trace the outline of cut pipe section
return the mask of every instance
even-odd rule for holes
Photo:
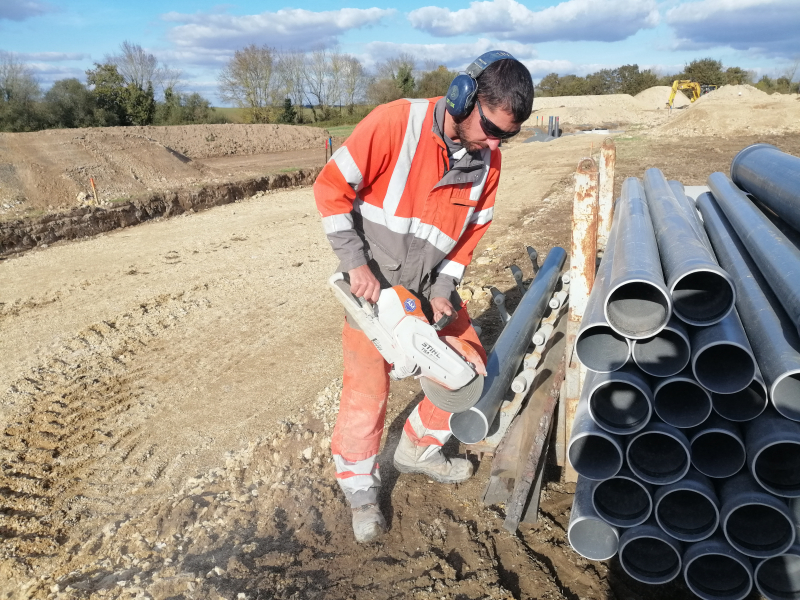
[[[731,477],[740,471],[746,462],[746,448],[742,433],[738,424],[727,420],[714,413],[702,424],[689,433],[692,462],[695,469],[706,476],[717,479]]]
[[[647,374],[657,377],[670,377],[682,371],[688,364],[691,357],[690,342],[687,329],[678,318],[673,317],[664,329],[654,336],[650,338],[632,341],[631,349],[633,358],[638,367]]]
[[[697,382],[691,370],[687,368],[678,374],[659,380],[653,390],[654,409],[659,418],[667,424],[680,428],[689,428],[697,426],[704,422],[712,412],[712,398],[710,392]]]
[[[708,538],[716,531],[719,521],[719,502],[713,485],[710,479],[696,470],[690,469],[684,477],[677,482],[658,488],[653,499],[655,517],[660,527],[667,533],[676,539],[685,542],[696,542]]]
[[[760,593],[768,600],[795,600],[800,597],[800,544],[794,544],[785,554],[764,560],[755,567],[754,576],[756,586]]]
[[[711,250],[697,231],[682,205],[677,199],[662,172],[655,168],[645,170],[644,187],[668,290],[672,298],[673,313],[686,323],[697,326],[707,326],[720,322],[732,310],[735,300],[735,291],[732,280],[726,271],[719,266]]]
[[[782,417],[774,409],[769,408],[760,416],[744,425],[748,464],[748,468],[759,485],[772,494],[789,498],[800,497],[800,424]]]
[[[588,397],[588,407],[591,417],[598,426],[613,434],[626,435],[634,433],[644,428],[650,419],[652,413],[653,397],[648,380],[634,367],[627,367],[610,373],[588,373],[583,385]]]
[[[577,481],[576,488],[567,531],[567,538],[572,548],[580,555],[590,560],[606,560],[612,557],[617,553],[619,542],[619,533],[617,529],[603,520],[595,511],[592,504],[592,482],[584,477],[579,476]]]
[[[727,540],[736,550],[750,557],[762,559],[780,555],[786,551],[794,544],[796,534],[794,522],[786,502],[764,491],[746,470],[721,483],[718,491],[721,505],[720,514],[720,524]]]
[[[651,518],[647,523],[628,529],[621,535],[619,543],[619,555],[620,563],[627,574],[638,581],[649,584],[662,584],[674,580],[681,572],[683,549],[681,543],[668,535],[656,524],[655,520]]]
[[[758,367],[754,379],[744,390],[731,394],[723,394],[711,393],[712,404],[716,413],[729,421],[743,422],[751,420],[763,413],[768,404],[768,390]]]
[[[800,422],[800,339],[793,324],[729,222],[711,194],[706,193],[698,197],[697,204],[703,216],[705,226],[720,262],[732,275],[737,289],[737,308],[769,391],[769,398],[778,412],[785,417]]]
[[[742,600],[749,595],[753,584],[753,569],[750,559],[733,548],[721,534],[717,533],[710,538],[689,546],[683,556],[683,573],[686,584],[693,593],[704,600]]]
[[[577,473],[589,479],[596,480],[603,480],[615,476],[623,466],[623,451],[621,441],[617,436],[602,429],[592,420],[588,410],[588,399],[585,392],[577,406],[571,435],[567,450],[568,459]]]
[[[553,247],[550,251],[517,308],[501,333],[488,357],[483,392],[477,403],[467,411],[451,414],[449,421],[450,429],[457,439],[465,443],[476,443],[485,438],[499,411],[500,407],[525,355],[533,334],[541,320],[553,291],[560,277],[560,272],[566,260],[566,251],[559,247]]]
[[[641,481],[627,468],[622,468],[616,475],[603,481],[596,481],[592,483],[592,504],[595,511],[604,521],[616,527],[625,528],[633,527],[642,524],[647,521],[651,514],[653,505],[652,497],[653,487]]]
[[[642,339],[652,337],[665,327],[672,315],[672,300],[665,283],[652,224],[642,186],[638,178],[627,178],[622,185],[621,198],[616,202],[615,219],[618,228],[614,249],[614,256],[608,290],[605,297],[605,316],[608,323],[617,333],[632,339]]]
[[[659,421],[652,420],[643,430],[631,437],[626,450],[626,457],[628,466],[634,474],[645,482],[656,485],[665,485],[673,483],[684,477],[688,471],[691,463],[690,447],[689,442],[685,435],[678,429]]]
[[[754,380],[756,369],[756,361],[751,347],[738,314],[733,310],[721,321],[708,327],[694,328],[691,334],[692,357],[691,361],[693,373],[698,382],[712,392],[730,394],[742,391]]]
[[[596,372],[609,372],[617,370],[627,363],[631,355],[631,348],[629,340],[609,326],[605,314],[605,299],[610,281],[618,219],[613,222],[604,254],[595,277],[595,281],[588,299],[586,309],[575,341],[575,353],[583,365]]]

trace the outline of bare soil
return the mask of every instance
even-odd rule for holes
[[[444,487],[415,474],[398,476],[390,460],[405,417],[422,396],[415,380],[393,383],[381,462],[384,484],[381,501],[391,529],[380,543],[361,547],[353,542],[348,512],[333,476],[328,447],[340,389],[342,313],[324,284],[335,264],[317,216],[310,187],[261,193],[224,206],[32,250],[0,262],[0,598],[180,598],[473,599],[690,598],[681,584],[652,588],[630,581],[616,562],[589,562],[572,551],[565,538],[573,487],[559,482],[559,469],[550,470],[537,526],[522,525],[516,536],[503,531],[504,506],[485,506],[479,501],[491,466],[484,460],[469,483]],[[573,136],[545,144],[513,142],[503,148],[503,170],[494,225],[480,245],[461,288],[471,314],[484,329],[484,343],[490,346],[499,331],[499,318],[489,303],[488,287],[494,285],[516,298],[508,265],[518,264],[528,278],[533,274],[524,247],[532,244],[543,255],[554,245],[569,247],[573,173],[580,159],[598,149],[601,136]],[[682,139],[655,138],[636,128],[618,137],[618,180],[655,165],[687,184],[702,184],[711,171],[727,171],[733,154],[751,142],[766,141],[800,154],[800,134],[761,137],[720,135]],[[260,163],[253,154],[228,162],[220,172],[233,181]]]

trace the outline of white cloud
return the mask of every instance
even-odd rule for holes
[[[31,0],[22,1],[12,0],[4,0],[0,5],[0,20],[21,21],[46,14],[50,12],[55,12],[57,9],[48,3]]]
[[[91,55],[84,53],[43,52],[36,53],[16,53],[15,55],[19,60],[24,61],[60,62],[65,61],[73,61],[89,59]]]
[[[359,57],[368,68],[381,61],[401,53],[406,53],[414,56],[421,66],[431,60],[443,64],[451,69],[461,70],[471,63],[475,58],[488,51],[497,49],[508,51],[520,61],[535,58],[538,54],[532,45],[506,41],[502,42],[493,41],[486,38],[480,38],[474,42],[453,44],[442,43],[424,44],[416,44],[378,41],[368,43],[365,48],[366,52]]]
[[[365,9],[346,8],[340,10],[316,12],[300,9],[285,9],[253,15],[240,16],[224,14],[183,14],[172,12],[161,16],[164,20],[181,24],[171,29],[168,36],[179,48],[202,48],[235,49],[251,43],[264,44],[275,47],[305,49],[333,44],[338,41],[338,36],[348,31],[376,24],[384,18],[395,14],[394,9],[369,8]]]
[[[536,11],[531,10],[515,0],[484,0],[471,2],[468,8],[452,11],[446,8],[430,6],[411,11],[408,16],[413,27],[441,37],[479,33],[488,34],[501,39],[511,39],[523,42],[539,42],[561,40],[617,41],[627,38],[642,29],[655,27],[660,20],[655,0],[567,0],[557,5]]]
[[[703,0],[678,5],[666,12],[666,21],[673,29],[677,38],[675,49],[698,49],[725,46],[740,50],[750,50],[765,54],[788,57],[799,53],[798,32],[800,28],[800,3],[796,0]]]

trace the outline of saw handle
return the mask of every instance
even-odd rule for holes
[[[445,327],[451,323],[457,318],[457,314],[455,310],[449,315],[444,315],[435,323],[433,325],[434,330],[441,331]]]
[[[329,280],[330,284],[335,285],[348,294],[359,307],[369,314],[374,314],[374,309],[373,304],[368,301],[363,297],[356,297],[350,290],[350,278],[348,273],[344,272],[337,272],[332,275]],[[342,283],[347,285],[342,285]]]

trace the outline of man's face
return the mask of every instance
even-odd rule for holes
[[[511,113],[499,108],[494,109],[480,103],[480,110],[477,102],[475,107],[467,118],[459,123],[454,122],[454,127],[461,144],[467,151],[471,152],[486,148],[496,150],[500,144],[500,138],[488,135],[481,123],[481,111],[486,119],[497,128],[506,132],[518,131],[519,127],[514,121]]]

